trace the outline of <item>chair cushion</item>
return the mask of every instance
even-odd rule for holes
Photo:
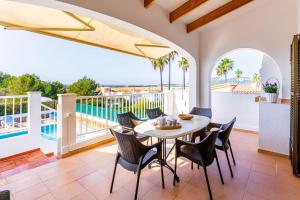
[[[224,150],[223,147],[222,141],[218,138],[217,137],[215,144],[215,148],[220,150]],[[227,148],[228,150],[229,146],[226,142],[225,147],[226,150]]]
[[[144,157],[142,164],[143,167],[149,164],[153,159],[157,158],[157,151],[151,150],[149,151],[148,151],[146,155]]]
[[[201,157],[201,155],[198,150],[192,147],[193,146],[184,145],[182,146],[181,147],[181,154],[185,157],[194,162],[202,166],[202,160],[203,161],[205,166],[209,166],[213,161],[213,159],[211,160],[207,160]]]
[[[149,136],[146,136],[142,134],[135,132],[135,135],[137,139],[141,142],[143,142],[149,139]]]

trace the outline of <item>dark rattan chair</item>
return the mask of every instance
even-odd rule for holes
[[[114,130],[110,129],[111,133],[115,136],[118,142],[119,146],[118,152],[116,156],[112,180],[111,184],[110,193],[112,193],[115,176],[116,172],[117,164],[120,164],[124,168],[137,174],[137,180],[135,194],[135,199],[137,199],[141,170],[147,166],[152,160],[158,159],[160,163],[162,183],[162,187],[164,188],[164,180],[162,162],[162,142],[157,143],[151,146],[146,146],[141,143],[133,134],[133,132],[125,133],[120,133]]]
[[[146,109],[146,113],[149,119],[155,119],[161,116],[166,116],[165,112],[164,114],[163,111],[159,108],[154,108],[152,109]]]
[[[0,200],[10,200],[10,191],[8,190],[3,190],[5,191],[1,191],[0,194]]]
[[[221,126],[221,124],[213,123],[209,123],[207,127],[203,128],[203,129],[193,133],[191,139],[192,142],[195,142],[196,138],[199,137],[200,137],[200,140],[206,137],[206,136],[205,132],[209,132],[211,128],[220,128]],[[212,113],[211,108],[205,108],[195,107],[191,110],[190,114],[202,116],[208,117],[210,120],[212,117]]]
[[[231,144],[229,138],[231,132],[235,122],[236,122],[236,117],[234,117],[229,123],[225,124],[222,125],[220,129],[219,135],[217,139],[215,144],[215,148],[217,149],[225,152],[231,175],[232,178],[233,176],[233,174],[230,161],[229,158],[227,150],[230,149],[230,150],[234,165],[236,165],[235,160],[232,149]]]
[[[218,158],[215,149],[215,143],[218,136],[218,131],[214,131],[216,132],[211,132],[207,137],[198,143],[194,143],[178,140],[176,140],[175,162],[175,171],[174,175],[173,184],[175,187],[175,178],[177,167],[177,158],[181,156],[186,158],[199,165],[203,167],[205,175],[207,185],[209,193],[210,199],[212,199],[212,196],[206,167],[211,165],[213,162],[215,158],[216,160],[222,185],[224,183],[221,170],[219,164]]]
[[[141,122],[145,121],[138,118],[130,111],[130,112],[123,113],[121,114],[117,114],[117,119],[119,124],[128,129],[125,131],[132,130],[133,130],[136,125],[134,122],[139,123],[137,122]],[[146,136],[136,132],[134,132],[134,134],[138,140],[142,142],[147,141],[148,144],[149,137],[151,140],[151,145],[152,143],[152,138],[148,136]]]

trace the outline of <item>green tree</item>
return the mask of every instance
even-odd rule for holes
[[[162,58],[155,59],[151,59],[152,66],[153,66],[155,70],[158,69],[159,69],[160,75],[160,80],[161,92],[163,92],[163,84],[162,73],[165,67],[168,62],[166,58],[167,57],[160,57]]]
[[[49,97],[49,98],[53,99],[57,99],[57,94],[61,94],[65,93],[65,89],[63,84],[57,81],[53,81],[55,82],[45,82],[41,83],[43,84],[43,96]]]
[[[92,79],[88,78],[85,76],[84,77],[78,80],[72,84],[67,87],[67,92],[72,93],[74,93],[78,95],[79,96],[92,96],[97,87],[97,83]]]
[[[217,75],[221,77],[222,76],[224,75],[225,79],[225,82],[227,82],[227,78],[228,72],[232,70],[234,65],[234,61],[228,58],[223,58],[225,59],[222,59],[220,63],[218,65],[216,69],[216,71]]]
[[[7,78],[8,80],[11,76],[11,75],[1,72],[0,73],[0,88],[4,80],[5,81]]]
[[[261,77],[260,73],[254,73],[252,77],[252,81],[256,86],[257,87],[260,85],[261,81]]]
[[[42,83],[40,79],[37,75],[31,74],[25,74],[18,77],[12,77],[5,80],[4,80],[2,84],[7,88],[8,92],[8,94],[13,95],[23,95],[27,93],[25,92],[32,91],[41,91],[42,87]]]
[[[235,72],[235,75],[239,83],[241,76],[242,78],[243,71],[239,69],[238,68]]]
[[[176,51],[174,51],[170,52],[170,53],[166,55],[167,61],[168,59],[169,70],[168,85],[168,90],[172,89],[171,88],[171,65],[175,58],[178,54]]]
[[[184,90],[186,86],[185,79],[185,74],[187,71],[189,67],[189,64],[187,59],[183,57],[181,57],[181,58],[178,62],[179,67],[183,70],[183,86]]]

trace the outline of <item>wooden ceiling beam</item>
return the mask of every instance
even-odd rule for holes
[[[155,1],[156,0],[144,0],[144,7],[147,8],[151,6]]]
[[[186,14],[199,6],[208,1],[209,0],[189,0],[171,12],[169,16],[170,23],[171,23],[178,19]]]
[[[216,9],[207,14],[188,24],[187,25],[186,27],[187,29],[188,34],[196,29],[201,27],[213,21],[218,18],[223,16],[245,5],[253,1],[254,0],[233,0]]]

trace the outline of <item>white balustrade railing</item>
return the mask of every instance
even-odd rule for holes
[[[76,128],[77,136],[80,137],[103,130],[105,130],[116,125],[117,125],[117,114],[132,111],[139,119],[146,119],[146,109],[154,108],[159,107],[164,111],[165,107],[165,93],[146,93],[144,94],[126,94],[122,95],[100,96],[84,96],[76,98]]]
[[[27,121],[28,117],[27,113],[28,109],[28,96],[26,95],[20,95],[18,96],[0,96],[0,134],[4,134],[19,130],[27,129],[28,125]]]

